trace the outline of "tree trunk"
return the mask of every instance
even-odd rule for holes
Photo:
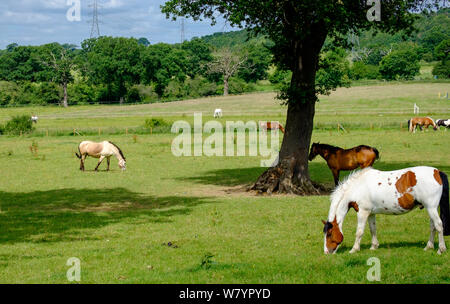
[[[67,87],[67,83],[63,83],[63,88],[64,94],[63,105],[66,109],[68,106],[68,98]]]
[[[314,37],[309,41],[295,42],[294,45],[296,60],[292,66],[293,73],[288,94],[289,98],[288,103],[287,116],[284,136],[279,157],[279,162],[277,166],[270,168],[261,175],[256,182],[250,189],[270,194],[274,192],[304,195],[317,195],[328,192],[325,188],[317,184],[313,183],[310,179],[308,167],[308,154],[312,134],[316,100],[315,87],[315,79],[319,54],[325,37],[321,38]]]
[[[224,96],[228,96],[229,92],[229,85],[228,78],[224,77]]]

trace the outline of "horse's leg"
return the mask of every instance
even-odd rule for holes
[[[83,154],[82,156],[81,154],[81,161],[80,159],[81,163],[80,166],[80,170],[85,171],[85,167],[84,165],[86,157],[87,156]]]
[[[372,244],[370,249],[373,250],[374,250],[378,249],[379,245],[376,234],[376,221],[375,214],[371,214],[368,218],[369,226],[372,237],[372,239],[371,244]]]
[[[98,171],[98,169],[101,163],[105,157],[106,156],[101,156],[95,169],[95,171]]]
[[[107,157],[107,171],[111,170],[110,169],[110,157]]]
[[[339,170],[331,168],[330,168],[332,172],[334,180],[335,186],[337,186],[339,182]]]
[[[437,231],[439,239],[439,248],[437,252],[439,254],[440,254],[446,251],[446,247],[443,232],[443,225],[438,213],[437,208],[433,209],[429,208],[427,210],[429,214],[431,220],[433,221],[436,232]]]
[[[360,245],[361,239],[363,235],[366,223],[367,220],[370,214],[370,211],[367,211],[363,209],[359,209],[357,216],[358,221],[355,242],[352,249],[351,249],[350,253],[354,253],[360,250]]]
[[[429,249],[434,249],[434,240],[435,234],[436,232],[434,223],[432,219],[430,217],[430,237],[428,242],[425,248],[424,249],[425,251]]]

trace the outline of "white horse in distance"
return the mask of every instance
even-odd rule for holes
[[[222,109],[215,109],[214,116],[214,118],[218,118],[222,117]]]

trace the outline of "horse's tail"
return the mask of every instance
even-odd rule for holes
[[[411,131],[411,120],[408,120],[408,130]]]
[[[78,145],[78,151],[80,154],[79,154],[75,152],[75,154],[77,157],[77,158],[81,159],[81,154],[80,148]]]
[[[440,201],[440,217],[442,221],[443,225],[443,234],[447,236],[448,235],[450,235],[450,217],[449,190],[449,185],[448,178],[446,174],[440,171],[439,173],[442,181],[443,189],[443,190]]]

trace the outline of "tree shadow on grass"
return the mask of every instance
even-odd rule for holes
[[[235,186],[249,184],[256,181],[256,179],[267,169],[262,167],[253,167],[249,168],[243,168],[223,169],[208,171],[202,175],[196,176],[191,176],[178,178],[179,180],[186,181],[191,181],[197,183],[210,185],[229,186]]]
[[[95,239],[95,237],[91,237],[93,230],[111,224],[123,221],[128,221],[132,223],[169,222],[171,216],[189,214],[196,205],[207,203],[214,203],[209,198],[169,196],[165,197],[146,196],[123,188],[113,188],[111,189],[67,189],[21,193],[0,192],[0,243],[31,242],[50,242]]]
[[[183,177],[177,179],[184,181],[189,181],[201,184],[224,186],[231,186],[248,185],[254,183],[257,179],[267,168],[261,167],[252,167],[248,168],[239,168],[214,170],[205,172],[204,175]],[[387,162],[378,161],[374,164],[374,168],[383,171],[390,171],[417,166],[433,166],[444,172],[450,173],[450,166],[444,166],[431,162],[424,161],[406,162]],[[325,161],[321,162],[309,162],[309,168],[310,176],[313,181],[334,187],[333,176]],[[341,171],[340,180],[344,180],[345,176],[349,175],[351,171]]]

